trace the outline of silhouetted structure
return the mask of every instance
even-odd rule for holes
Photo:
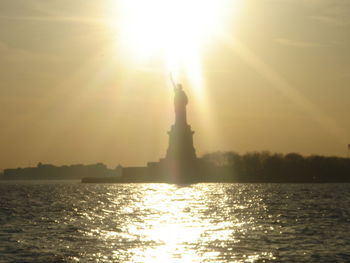
[[[174,90],[175,94],[174,98],[175,120],[175,124],[172,126],[170,131],[168,132],[169,136],[169,146],[167,151],[166,158],[169,161],[174,161],[179,163],[179,164],[186,161],[193,162],[197,159],[196,156],[195,149],[193,145],[193,135],[194,133],[191,129],[190,125],[187,124],[187,119],[186,108],[188,101],[186,94],[183,90],[181,85],[178,85]]]
[[[148,169],[150,174],[157,175],[158,179],[164,180],[168,182],[181,183],[194,182],[199,180],[198,173],[198,161],[193,144],[193,132],[190,125],[188,125],[187,120],[186,107],[188,103],[188,99],[180,84],[174,87],[174,99],[175,121],[168,133],[169,139],[168,147],[165,158],[161,159],[159,163],[148,163]]]

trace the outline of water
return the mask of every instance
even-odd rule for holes
[[[298,185],[286,184],[200,184],[189,186],[180,186],[164,184],[122,184],[106,185],[71,183],[28,183],[0,183],[0,262],[182,262],[209,262],[213,263],[230,262],[350,262],[350,184],[302,184]]]

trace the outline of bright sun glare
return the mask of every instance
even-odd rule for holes
[[[212,41],[225,24],[225,20],[230,10],[230,16],[235,6],[231,5],[239,1],[235,0],[121,0],[119,1],[114,1],[114,18],[113,23],[115,28],[118,33],[118,43],[121,44],[124,51],[129,59],[141,63],[145,63],[156,57],[161,57],[165,64],[164,70],[173,72],[176,75],[181,72],[185,73],[191,82],[191,86],[197,91],[202,84],[201,63],[201,55],[204,47]]]

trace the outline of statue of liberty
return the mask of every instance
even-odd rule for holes
[[[188,103],[188,99],[186,93],[184,92],[181,84],[177,84],[176,85],[171,75],[171,81],[173,85],[174,89],[174,94],[175,94],[174,98],[175,118],[175,125],[187,125],[186,108],[186,107]]]

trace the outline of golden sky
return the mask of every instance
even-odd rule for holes
[[[349,99],[350,95],[350,2],[342,0],[176,0],[49,0],[0,0],[0,147],[1,151],[0,168],[32,166],[40,162],[59,165],[66,164],[103,162],[112,167],[118,165],[143,165],[148,161],[156,161],[165,155],[167,144],[167,132],[173,122],[173,94],[168,76],[170,70],[174,71],[178,81],[183,83],[189,98],[188,119],[195,133],[194,140],[198,155],[219,150],[243,153],[249,151],[296,152],[307,155],[314,154],[345,156],[350,137]]]

